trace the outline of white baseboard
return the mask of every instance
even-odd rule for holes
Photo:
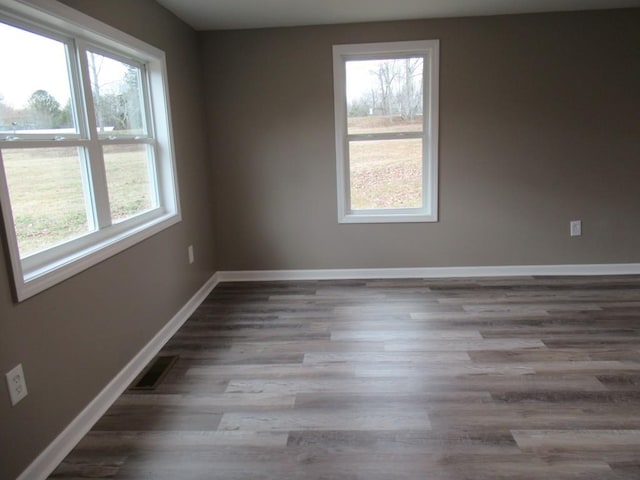
[[[135,379],[145,367],[192,314],[219,282],[219,274],[214,274],[153,338],[111,381],[89,404],[23,472],[16,480],[23,480],[46,479],[66,456]]]
[[[131,383],[192,314],[213,289],[221,282],[254,281],[367,279],[483,277],[550,275],[551,276],[596,275],[617,275],[640,274],[640,262],[631,264],[589,264],[567,265],[505,266],[400,268],[342,269],[292,270],[230,271],[220,271],[213,275],[154,337],[127,365],[29,466],[16,480],[46,479],[82,438],[126,389]]]
[[[621,275],[640,274],[640,263],[631,263],[627,264],[591,264],[557,265],[501,266],[440,267],[408,268],[334,269],[300,270],[270,270],[248,271],[218,271],[219,282],[258,281],[297,280],[383,279],[402,278],[440,278],[473,277],[530,276],[539,275],[556,276]]]

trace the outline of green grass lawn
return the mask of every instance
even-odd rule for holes
[[[10,193],[15,225],[21,257],[90,232],[83,188],[80,159],[77,148],[39,149],[5,149],[1,152]],[[152,206],[152,197],[149,190],[149,176],[144,146],[127,145],[123,146],[110,146],[105,148],[105,160],[112,218],[114,223],[148,209]]]

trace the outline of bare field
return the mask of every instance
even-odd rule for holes
[[[374,116],[356,117],[348,117],[348,134],[355,134],[381,133],[390,132],[420,132],[423,128],[423,119],[421,115],[412,120],[405,120],[398,116]]]
[[[420,207],[422,203],[422,141],[418,139],[404,139],[396,140],[350,142],[350,173],[351,209],[372,209]]]
[[[380,140],[350,141],[349,150],[351,209],[413,208],[422,206],[422,141],[418,139],[399,139],[395,140]],[[422,116],[417,117],[413,120],[405,120],[397,116],[368,116],[364,117],[349,117],[348,122],[348,134],[394,133],[399,132],[422,132]]]

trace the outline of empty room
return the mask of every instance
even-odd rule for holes
[[[267,0],[260,2],[241,0],[0,0],[0,387],[0,480],[89,479],[368,479],[582,479],[640,479],[640,0],[420,0]]]

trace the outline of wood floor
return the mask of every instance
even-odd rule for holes
[[[507,479],[640,479],[640,276],[612,277],[538,277],[470,279],[228,283],[219,285],[162,352],[181,356],[160,386],[154,392],[124,394],[50,477],[58,479],[102,478],[175,480],[190,479],[418,480]]]

